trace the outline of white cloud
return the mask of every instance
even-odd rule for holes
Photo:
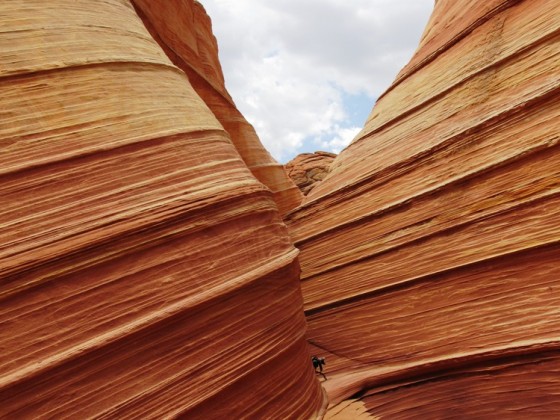
[[[371,99],[370,111],[376,97],[387,88],[400,69],[410,58],[416,47],[433,5],[432,0],[201,0],[212,19],[214,32],[218,40],[226,84],[239,109],[255,127],[263,144],[279,161],[286,161],[302,151],[302,147],[314,143],[337,152],[349,142],[348,136],[356,131],[356,123],[350,119],[347,101],[350,95],[367,94]]]
[[[335,153],[338,153],[348,145],[361,130],[362,127],[337,127],[331,134],[330,132],[331,137],[327,139],[319,139],[316,143],[320,145],[324,150],[331,151]]]

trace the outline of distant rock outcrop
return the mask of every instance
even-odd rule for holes
[[[362,397],[351,406],[381,418],[491,418],[502,413],[505,417],[560,418],[560,85],[560,2],[553,0],[511,1],[503,0],[438,0],[418,51],[386,93],[378,101],[361,133],[334,161],[327,177],[311,191],[300,208],[287,217],[291,234],[301,252],[302,286],[309,329],[308,337],[319,355],[328,356],[329,380],[324,383],[333,404],[358,392]]]
[[[0,33],[0,371],[0,418],[268,418],[313,417],[323,404],[323,394],[312,370],[306,341],[297,255],[273,198],[290,208],[274,182],[288,177],[262,174],[275,195],[251,174],[260,171],[258,142],[239,142],[248,126],[231,104],[224,89],[207,18],[193,1],[135,2],[158,30],[191,69],[190,80],[199,90],[206,82],[209,94],[197,93],[182,70],[175,66],[147,30],[130,2],[123,0],[30,0],[0,2],[3,29]],[[190,52],[182,41],[197,49],[197,55]],[[247,160],[256,164],[249,171]]]
[[[318,151],[313,153],[304,153],[297,156],[285,165],[285,169],[288,175],[301,191],[305,195],[307,195],[315,185],[326,177],[330,166],[337,154],[322,151]]]

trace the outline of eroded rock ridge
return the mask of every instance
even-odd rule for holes
[[[279,212],[294,206],[289,191],[299,191],[259,144],[251,128],[235,108],[224,87],[209,19],[193,0],[157,2],[114,0],[95,2],[87,0],[19,0],[0,3],[3,28],[0,34],[0,272],[0,418],[201,418],[310,417],[319,412],[324,396],[309,364],[297,256]]]
[[[331,164],[336,156],[336,154],[322,151],[311,153],[304,153],[297,156],[285,165],[285,169],[287,174],[298,187],[304,195],[308,195],[311,190],[315,187],[317,183],[322,181],[328,173]]]
[[[496,413],[531,418],[556,418],[560,416],[560,262],[560,3],[553,0],[518,1],[438,0],[415,56],[376,104],[363,130],[332,164],[328,176],[310,192],[301,208],[287,216],[291,234],[301,252],[302,284],[311,344],[330,361],[329,380],[325,383],[333,404],[361,391],[362,397],[348,406],[382,418],[492,418]]]

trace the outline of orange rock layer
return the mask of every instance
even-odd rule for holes
[[[384,418],[446,417],[449,412],[484,418],[499,412],[522,418],[559,418],[560,382],[557,357],[549,355],[560,350],[560,25],[560,3],[554,0],[514,1],[466,1],[438,0],[418,51],[373,110],[361,134],[333,161],[328,176],[309,193],[302,207],[287,216],[290,231],[301,253],[302,287],[309,328],[308,338],[317,353],[329,356],[329,380],[324,383],[333,405],[359,392],[362,398],[347,406]]]
[[[298,206],[302,200],[302,195],[297,187],[284,172],[282,165],[275,161],[262,145],[254,129],[237,109],[226,88],[218,57],[218,46],[212,31],[210,19],[201,4],[193,0],[167,0],[164,7],[157,2],[146,0],[133,0],[136,9],[153,36],[176,66],[185,72],[193,88],[205,102],[228,133],[237,150],[250,170],[257,179],[270,188],[281,213],[284,214]]]
[[[560,282],[560,4],[555,0],[438,1],[417,53],[376,105],[359,137],[331,165],[328,176],[312,190],[302,207],[287,216],[292,237],[301,251],[302,281],[300,290],[298,255],[280,215],[298,203],[301,195],[263,148],[225,90],[209,20],[199,4],[191,0],[166,2],[166,7],[143,0],[107,0],[93,7],[87,0],[17,0],[0,3],[5,29],[0,34],[0,344],[0,417],[223,418],[311,418],[320,412],[324,397],[310,365],[304,308],[312,353],[327,356],[328,380],[321,382],[330,397],[329,418],[357,413],[385,418],[478,417],[559,418]]]
[[[0,34],[0,281],[0,418],[71,418],[104,417],[118,418],[211,417],[312,417],[323,404],[323,393],[310,366],[299,282],[297,257],[270,190],[256,180],[219,121],[193,88],[185,74],[170,61],[127,0],[107,0],[94,6],[90,0],[19,0],[0,3],[4,29]],[[227,100],[213,54],[186,56],[193,68],[203,68],[210,84]],[[203,12],[191,2],[173,3],[192,16]],[[195,31],[189,34],[199,41],[210,33]],[[172,29],[180,26],[182,15],[177,14]]]

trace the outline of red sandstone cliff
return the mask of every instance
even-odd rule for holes
[[[302,286],[309,329],[308,337],[319,353],[329,356],[329,380],[325,383],[333,405],[361,390],[362,397],[348,406],[384,418],[490,418],[499,413],[514,418],[560,418],[560,168],[560,3],[555,0],[513,1],[439,0],[416,55],[377,103],[360,135],[334,161],[327,177],[311,191],[302,207],[288,216],[290,231],[301,253]],[[336,408],[343,415],[343,405]]]
[[[159,2],[135,2],[163,37],[170,36],[190,78],[171,62],[127,0],[107,0],[93,4],[90,0],[19,0],[0,3],[3,26],[0,37],[0,290],[0,418],[53,418],[276,417],[310,417],[318,412],[324,398],[310,366],[298,273],[297,255],[273,199],[283,196],[282,186],[274,195],[252,175],[263,167],[256,141],[241,144],[231,130],[250,131],[225,92],[207,19],[193,2],[167,2],[169,26],[161,28]],[[191,44],[198,48],[196,55],[187,48]]]

